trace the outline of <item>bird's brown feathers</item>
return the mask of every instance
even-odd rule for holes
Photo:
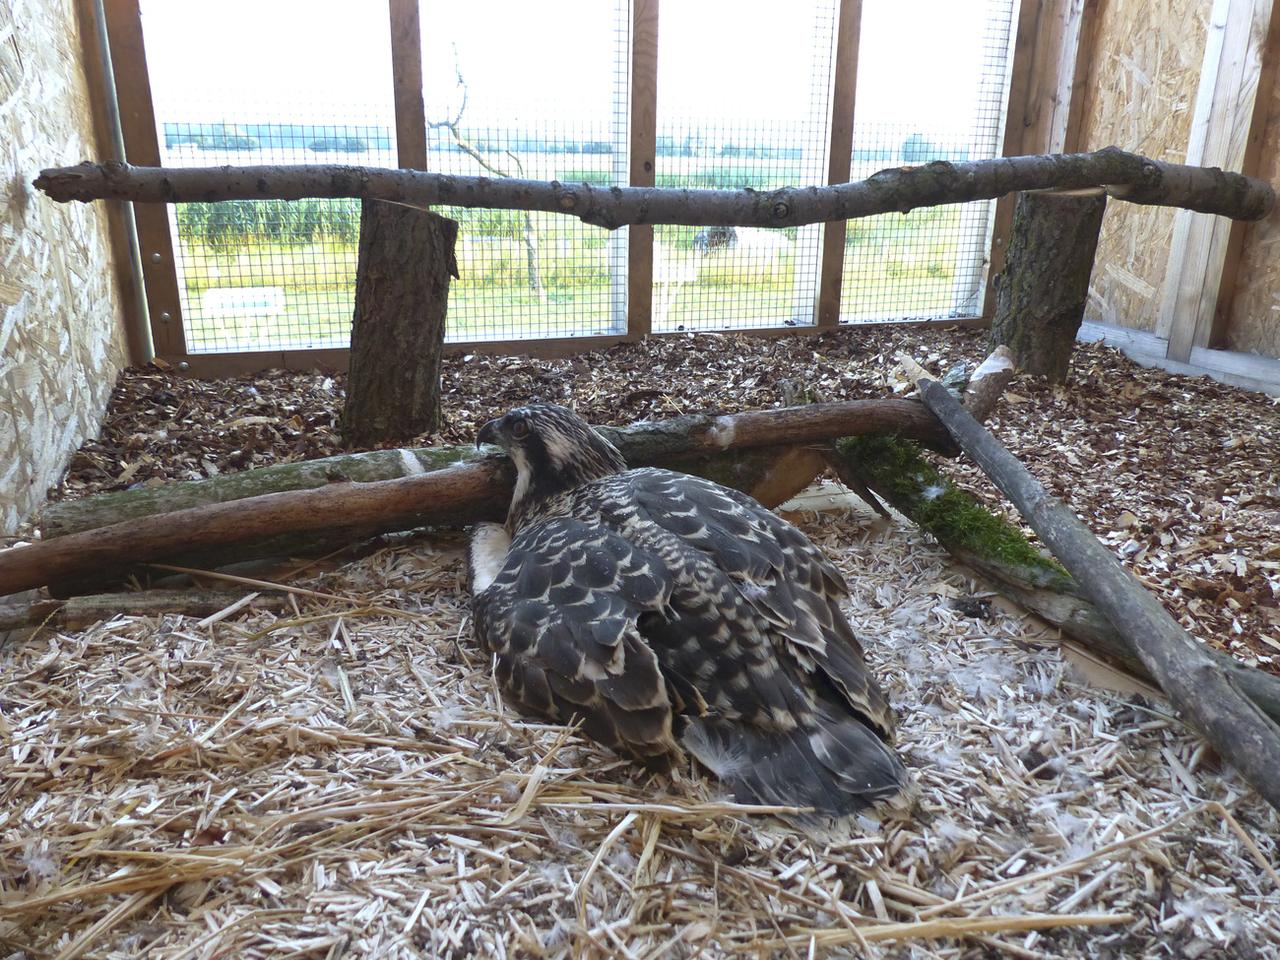
[[[601,456],[584,437],[594,432],[564,408],[521,407],[521,438],[492,430],[523,470],[538,470],[537,452],[554,444],[557,460],[573,459],[572,443],[583,444],[587,479],[566,485],[561,478],[523,477],[525,495],[509,519],[510,550],[492,583],[474,596],[476,635],[496,656],[499,681],[518,706],[563,723],[578,718],[590,737],[659,770],[679,760],[685,748],[724,780],[740,799],[809,806],[836,815],[897,796],[907,777],[890,746],[894,722],[887,701],[865,665],[862,648],[838,605],[848,591],[839,573],[804,534],[745,495],[706,480],[661,469],[623,470],[620,460],[601,470]],[[543,410],[551,445],[537,436]]]

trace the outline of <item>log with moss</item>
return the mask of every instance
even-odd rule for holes
[[[514,484],[509,460],[460,447],[427,455],[397,451],[297,465],[283,465],[234,477],[110,495],[109,503],[69,509],[75,520],[62,510],[60,531],[50,524],[43,541],[0,552],[0,595],[57,583],[77,592],[139,572],[148,562],[180,560],[189,565],[245,560],[339,546],[383,533],[423,526],[455,526],[503,516]],[[754,494],[764,503],[776,504],[801,488],[822,468],[821,458],[802,448],[807,442],[866,432],[906,434],[941,449],[952,449],[935,420],[915,400],[885,399],[832,403],[713,416],[692,416],[604,431],[634,466],[657,464],[706,476]],[[350,483],[353,471],[372,464],[392,471],[393,478]],[[438,467],[419,470],[424,459]]]
[[[1154,595],[1149,592],[1063,503],[1050,495],[1028,470],[937,381],[927,374],[917,378],[921,399],[959,444],[1010,501],[1058,560],[1076,579],[1083,591],[1131,646],[1173,706],[1272,806],[1280,810],[1280,726],[1244,694],[1233,678],[1169,614]]]
[[[751,490],[786,449],[814,440],[829,440],[842,435],[889,432],[919,440],[935,450],[954,451],[935,420],[915,400],[889,399],[818,404],[721,416],[690,415],[620,427],[597,427],[633,466],[659,465],[700,475],[740,489]],[[275,465],[204,479],[106,493],[74,501],[48,504],[39,523],[42,535],[48,539],[178,510],[275,493],[318,489],[339,482],[368,483],[414,476],[483,459],[487,454],[468,445],[424,448],[385,449]],[[724,451],[756,450],[750,457],[738,452],[726,457]],[[510,491],[498,491],[494,503],[501,503]]]
[[[1068,637],[1146,682],[1156,682],[1130,643],[1085,596],[1079,585],[1061,565],[1033,545],[1018,526],[995,514],[942,476],[912,442],[885,437],[868,436],[841,439],[827,457],[835,473],[847,483],[864,485],[929,534],[957,560],[993,584],[995,588],[1064,633]],[[1227,654],[1205,648],[1215,663],[1227,672],[1257,706],[1280,723],[1280,677],[1246,665]]]

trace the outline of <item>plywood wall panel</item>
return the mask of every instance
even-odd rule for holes
[[[1102,0],[1096,24],[1095,41],[1083,103],[1082,148],[1092,150],[1114,145],[1165,161],[1184,163],[1205,43],[1211,0]],[[1088,319],[1146,331],[1155,330],[1174,222],[1174,210],[1113,202],[1105,217],[1089,296]]]
[[[115,284],[106,212],[102,205],[55,204],[32,189],[31,180],[43,167],[77,163],[98,154],[83,67],[74,0],[0,0],[0,534],[10,533],[43,502],[47,488],[58,481],[70,455],[86,436],[94,434],[126,355],[121,306]]]
[[[1226,334],[1226,349],[1255,353],[1280,359],[1280,204],[1267,219],[1250,226],[1245,236]],[[1258,97],[1270,97],[1268,118],[1263,135],[1263,143],[1258,175],[1280,189],[1280,69],[1270,90],[1259,90]]]

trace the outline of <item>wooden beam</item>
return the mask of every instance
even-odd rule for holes
[[[423,88],[422,51],[419,0],[389,0],[389,11],[394,105],[398,166],[408,169],[427,170],[427,145]]]
[[[1097,30],[1100,0],[1072,0],[1064,31],[1060,57],[1054,118],[1051,128],[1055,133],[1049,144],[1052,152],[1076,152],[1084,150],[1083,140],[1084,102],[1097,43]],[[1061,140],[1057,139],[1057,131],[1061,131]]]
[[[126,334],[130,365],[141,366],[149,363],[154,357],[147,320],[146,296],[141,283],[141,266],[136,247],[137,238],[132,204],[122,201],[110,201],[107,205],[108,231],[111,245],[113,270]],[[105,21],[99,19],[99,5],[92,0],[78,0],[76,5],[85,70],[98,153],[104,158],[123,160],[123,148],[119,140],[117,102],[106,51]]]
[[[1002,156],[1021,156],[1036,50],[1036,39],[1042,8],[1048,0],[1024,0],[1018,7],[1019,13],[1013,45]],[[1003,268],[1013,221],[1014,197],[1005,196],[997,200],[992,232],[988,271],[983,301],[982,316],[989,318],[994,314],[996,284],[991,281]]]
[[[1079,141],[1082,100],[1092,55],[1093,25],[1096,21],[1098,0],[1050,0],[1044,6],[1037,35],[1035,61],[1028,99],[1027,121],[1022,142],[1022,153],[1056,153],[1071,152],[1066,143]]]
[[[656,115],[659,0],[633,0],[631,32],[631,85],[629,182],[631,186],[652,187],[656,182]],[[627,333],[630,338],[641,338],[652,332],[653,226],[632,224],[629,228],[628,260]]]
[[[160,358],[186,375],[202,379],[236,376],[266,369],[348,371],[350,354],[348,348],[318,348],[314,349],[253,351],[166,356]],[[444,354],[475,353],[493,356],[524,356],[542,359],[563,359],[605,349],[630,340],[626,335],[597,335],[582,337],[540,338],[499,341],[455,341],[445,343]],[[791,338],[821,332],[817,326],[783,326],[698,332],[703,337]],[[913,321],[888,321],[860,324],[858,329],[881,328],[899,330],[918,327],[955,328],[977,328],[987,326],[987,321],[977,316]],[[688,336],[682,332],[669,332],[653,336]]]
[[[849,182],[851,174],[852,145],[862,5],[862,0],[840,0],[836,26],[837,30],[831,112],[828,175],[828,184]],[[820,275],[815,323],[820,327],[831,328],[839,324],[847,222],[834,220],[823,225]]]
[[[104,9],[127,163],[143,165],[160,165],[161,159],[145,47],[139,0],[105,0]],[[153,340],[157,354],[186,354],[186,347],[168,209],[164,204],[139,204],[134,207]]]
[[[1084,96],[1092,56],[1098,0],[1027,0],[1021,7],[1014,49],[1003,156],[1074,152],[1079,149]],[[990,277],[1003,269],[1013,219],[1014,197],[999,199],[993,228]],[[995,287],[988,282],[983,315],[990,316],[994,309]]]
[[[1261,149],[1261,133],[1271,92],[1269,85],[1259,98],[1259,80],[1273,74],[1278,5],[1272,0],[1214,0],[1187,153],[1186,163],[1248,173],[1257,168]],[[1187,363],[1195,347],[1213,347],[1221,334],[1232,289],[1223,278],[1236,272],[1243,231],[1233,231],[1228,220],[1183,210],[1177,213],[1161,301],[1156,334],[1169,339],[1168,358]]]

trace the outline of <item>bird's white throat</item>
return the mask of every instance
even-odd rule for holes
[[[491,585],[503,566],[510,548],[511,537],[503,525],[492,523],[477,524],[473,532],[469,547],[469,559],[471,570],[472,593],[477,594],[486,589]]]

